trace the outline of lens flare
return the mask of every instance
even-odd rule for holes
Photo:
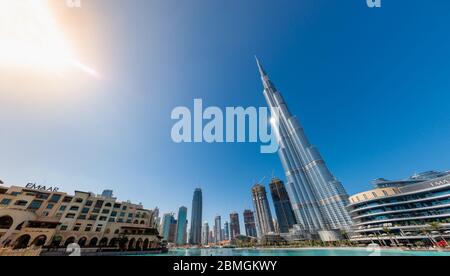
[[[70,46],[63,33],[58,27],[54,19],[47,1],[43,0],[0,0],[0,66],[9,69],[24,69],[51,72],[60,74],[69,67],[73,67],[83,71],[94,77],[99,77],[99,73],[77,60]]]

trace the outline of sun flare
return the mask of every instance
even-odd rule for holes
[[[61,74],[70,67],[74,67],[85,72],[94,77],[98,77],[98,73],[94,70],[78,61],[63,33],[58,27],[51,12],[50,8],[46,0],[0,0],[0,66],[10,69],[15,68],[24,68]]]

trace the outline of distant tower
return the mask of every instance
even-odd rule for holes
[[[193,197],[192,205],[191,224],[191,228],[190,232],[189,243],[193,245],[197,245],[201,243],[201,239],[202,233],[201,234],[202,222],[202,190],[198,188],[198,189],[195,190]]]
[[[240,231],[239,214],[236,212],[234,212],[230,214],[230,234],[231,240],[235,239],[236,237],[240,235]]]
[[[244,218],[244,222],[245,226],[246,236],[251,237],[255,237],[256,239],[257,235],[256,224],[254,215],[253,211],[249,210],[245,210],[243,214]]]
[[[211,230],[210,229],[208,239],[209,243],[214,243],[215,238],[214,236],[214,232],[215,231]]]
[[[215,243],[219,243],[220,242],[223,240],[222,233],[221,216],[219,215],[215,217],[214,234]]]
[[[210,241],[209,239],[210,237],[209,238],[209,233],[210,231],[208,222],[206,222],[203,224],[202,231],[202,244],[204,245],[208,245]]]
[[[104,190],[101,195],[102,197],[109,198],[113,198],[113,190]]]
[[[278,224],[280,233],[289,233],[289,229],[293,227],[296,223],[295,217],[289,197],[284,184],[280,179],[274,178],[269,185],[274,205]]]
[[[275,127],[278,131],[275,131],[280,148],[279,155],[286,174],[287,182],[287,189],[292,201],[293,208],[299,223],[303,226],[306,231],[312,234],[320,234],[319,232],[324,231],[346,229],[350,228],[352,222],[346,207],[349,203],[348,196],[343,186],[332,174],[326,165],[317,148],[311,145],[298,119],[291,114],[281,94],[274,85],[258,60],[257,61],[258,67],[264,87],[264,95],[272,114],[276,114],[278,123]]]
[[[252,194],[254,206],[256,213],[258,232],[260,237],[269,233],[274,232],[274,227],[272,217],[265,187],[261,185],[257,184],[252,188]]]
[[[176,238],[176,244],[179,245],[185,245],[186,243],[187,223],[187,208],[183,206],[179,208],[177,223]]]
[[[163,215],[162,224],[161,222],[160,232],[163,237],[163,239],[169,242],[173,242],[174,240],[175,239],[171,239],[171,229],[172,225],[176,225],[176,221],[173,213],[168,213]]]
[[[224,233],[223,237],[225,241],[231,240],[230,239],[230,224],[227,222],[225,222],[224,225]]]

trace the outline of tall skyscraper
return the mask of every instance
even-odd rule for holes
[[[228,222],[225,222],[224,225],[224,230],[223,239],[226,241],[230,240],[230,226]]]
[[[246,236],[251,237],[257,237],[257,233],[255,219],[253,211],[249,210],[245,210],[243,214],[244,218],[244,222],[246,234]]]
[[[179,209],[177,222],[176,239],[176,244],[179,245],[184,245],[186,244],[187,226],[187,208],[183,206],[182,205]]]
[[[214,235],[214,231],[212,230],[209,231],[208,239],[209,243],[214,243],[215,239]]]
[[[156,207],[153,212],[154,220],[154,227],[157,229],[161,228],[160,227],[161,222],[161,218],[159,216],[159,209],[160,208]]]
[[[218,243],[222,241],[223,239],[222,235],[222,231],[221,216],[217,215],[215,219],[214,230],[214,237],[215,243]]]
[[[230,238],[232,241],[235,237],[240,235],[240,231],[239,214],[236,212],[234,212],[230,214]]]
[[[327,167],[317,148],[310,144],[301,125],[296,117],[292,116],[280,92],[278,91],[261,65],[258,60],[257,63],[264,87],[264,95],[273,117],[275,114],[275,132],[279,146],[279,155],[286,174],[287,182],[287,189],[291,199],[294,211],[301,225],[305,228],[304,230],[312,234],[316,234],[321,231],[340,229],[346,229],[350,227],[352,223],[346,208],[349,202],[348,195],[343,186],[332,174]]]
[[[169,233],[167,241],[170,243],[176,243],[177,235],[177,228],[178,224],[176,219],[174,217],[169,226]]]
[[[176,226],[176,221],[173,213],[167,213],[163,215],[162,223],[161,225],[160,232],[163,237],[164,240],[168,241],[168,242],[173,242],[173,240],[171,241],[170,239],[170,235],[171,225],[175,224]]]
[[[193,197],[192,205],[191,224],[189,242],[191,244],[196,245],[201,243],[202,232],[202,190],[198,188],[198,189],[195,190]]]
[[[203,224],[202,231],[202,244],[204,245],[208,245],[210,241],[209,238],[209,233],[210,231],[208,222],[206,222]]]
[[[253,186],[252,191],[253,202],[256,213],[258,233],[260,237],[269,233],[274,232],[274,227],[272,217],[265,187],[261,185],[257,184]]]
[[[289,229],[292,228],[296,221],[295,217],[289,197],[284,184],[280,179],[274,178],[269,185],[274,205],[277,218],[278,227],[280,233],[289,233]]]

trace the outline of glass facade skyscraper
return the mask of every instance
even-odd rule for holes
[[[219,242],[223,241],[222,230],[221,216],[216,216],[215,220],[214,229],[214,237],[215,243],[219,243]]]
[[[170,231],[171,225],[175,223],[176,219],[175,221],[174,214],[172,213],[168,213],[163,215],[162,223],[161,228],[161,235],[162,235],[164,240],[169,241],[170,237]]]
[[[230,239],[230,224],[227,222],[224,223],[223,233],[223,237],[225,241],[231,240]]]
[[[210,231],[208,222],[206,222],[203,224],[202,231],[202,243],[203,245],[207,245],[210,242],[209,237],[209,233]]]
[[[193,197],[192,205],[191,224],[190,232],[189,243],[195,245],[201,244],[202,230],[202,190],[198,188],[198,189],[195,190]]]
[[[178,221],[177,225],[176,236],[176,244],[179,245],[184,245],[186,244],[187,226],[187,208],[183,206],[179,208],[178,217],[177,221]]]
[[[244,218],[244,221],[246,236],[251,237],[257,237],[257,233],[255,219],[253,211],[249,210],[245,210],[243,214]]]
[[[296,221],[295,217],[289,197],[284,184],[280,179],[274,178],[269,185],[277,218],[278,227],[280,233],[289,233],[289,229],[292,228]]]
[[[332,175],[316,147],[311,145],[298,119],[291,114],[282,96],[273,84],[258,60],[256,60],[264,87],[264,96],[274,118],[273,125],[279,146],[279,154],[287,179],[287,190],[299,224],[303,226],[306,232],[313,234],[328,230],[349,229],[352,223],[346,207],[349,202],[347,193],[341,183]]]
[[[235,237],[240,235],[240,231],[239,214],[236,212],[234,212],[230,214],[230,239],[234,239]]]

